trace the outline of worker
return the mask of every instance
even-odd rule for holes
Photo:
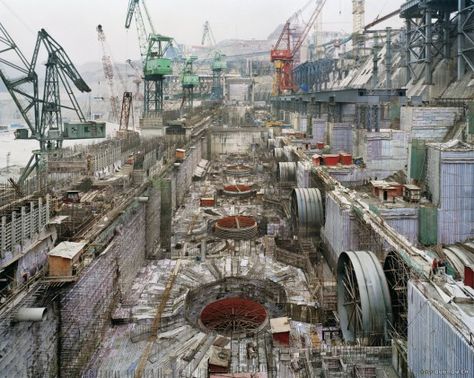
[[[438,271],[444,271],[444,270],[446,266],[446,262],[444,258],[441,258],[438,263]]]
[[[432,262],[432,265],[430,273],[430,278],[431,278],[437,273],[438,265],[438,261],[435,257]]]

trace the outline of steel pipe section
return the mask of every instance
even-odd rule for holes
[[[273,155],[277,163],[287,161],[287,159],[286,152],[284,148],[274,148],[273,153]]]
[[[291,198],[291,205],[292,223],[297,229],[298,234],[302,236],[313,236],[319,234],[320,228],[324,223],[324,211],[322,197],[318,188],[295,188],[292,193]]]
[[[352,342],[357,341],[363,345],[380,345],[388,338],[387,331],[387,324],[392,322],[391,300],[389,290],[383,269],[375,254],[369,251],[347,251],[340,254],[337,266],[337,294],[338,312],[340,320],[340,325],[345,341]]]
[[[35,322],[42,321],[45,319],[47,310],[45,307],[33,308],[24,307],[19,309],[17,313],[15,315],[14,320],[18,322],[30,322],[34,321]]]
[[[282,162],[278,163],[278,180],[282,183],[296,183],[297,177],[297,163],[293,162]]]

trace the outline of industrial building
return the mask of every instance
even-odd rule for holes
[[[154,9],[143,0],[130,0],[123,5],[122,29],[137,29],[136,46],[141,56],[131,57],[122,67],[113,61],[105,22],[96,27],[100,63],[96,73],[106,90],[97,112],[84,108],[97,87],[87,85],[89,74],[69,57],[68,30],[56,38],[40,28],[32,52],[22,45],[4,17],[0,16],[0,95],[0,123],[14,112],[24,127],[7,126],[2,146],[27,143],[29,161],[20,167],[7,166],[0,168],[0,377],[171,378],[292,378],[325,377],[393,378],[474,376],[474,0],[404,0],[369,23],[364,19],[369,0],[351,0],[352,29],[350,33],[325,31],[324,10],[332,5],[327,0],[311,0],[281,16],[281,25],[266,39],[216,41],[210,21],[203,22],[201,45],[186,47],[154,26]]]

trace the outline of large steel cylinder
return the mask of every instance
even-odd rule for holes
[[[42,321],[45,319],[47,310],[45,307],[40,307],[36,308],[30,307],[23,307],[19,309],[15,315],[14,319],[19,322],[23,322],[23,321],[27,322],[36,321]]]
[[[319,189],[315,188],[295,188],[292,193],[291,198],[291,211],[293,224],[296,228],[297,233],[302,236],[313,236],[319,234],[320,228],[324,222],[324,211],[322,199]]]
[[[337,283],[338,311],[342,333],[345,340],[351,342],[357,341],[364,345],[378,345],[387,338],[387,325],[392,322],[391,300],[389,290],[383,269],[375,254],[369,251],[347,251],[340,254],[337,266]]]
[[[284,148],[280,148],[276,147],[278,148],[274,148],[273,152],[276,162],[282,162],[287,161],[287,157]]]
[[[284,183],[294,183],[296,182],[297,174],[297,167],[296,163],[292,162],[280,162],[278,165],[278,178],[279,182]]]

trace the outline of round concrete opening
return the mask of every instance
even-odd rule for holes
[[[269,319],[287,316],[286,311],[287,296],[284,287],[270,280],[253,279],[245,277],[227,277],[220,280],[208,283],[190,290],[185,298],[185,318],[192,324],[206,333],[215,332],[224,336],[239,337],[261,333],[269,327]]]
[[[250,299],[238,297],[230,297],[210,303],[206,306],[201,313],[200,317],[200,321],[204,327],[211,331],[214,331],[222,335],[233,336],[241,334],[252,334],[258,332],[267,323],[267,311],[261,304]]]

